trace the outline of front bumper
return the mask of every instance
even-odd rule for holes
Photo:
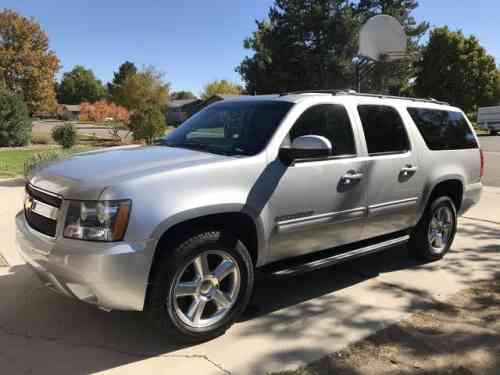
[[[51,238],[33,230],[27,223],[23,210],[16,215],[16,236],[19,253],[32,268],[46,286],[65,296],[78,299],[98,306],[107,310],[132,310],[139,311],[143,310],[153,252],[151,248],[151,241],[146,241],[130,243],[125,242],[107,243],[82,241],[63,238]]]

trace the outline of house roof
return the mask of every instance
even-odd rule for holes
[[[216,94],[215,97],[218,97],[224,100],[234,99],[237,98],[249,96],[250,95],[243,95],[225,94]]]
[[[170,108],[177,108],[200,101],[200,99],[183,99],[179,100],[173,100],[168,103],[167,107]]]
[[[73,105],[61,104],[62,107],[68,111],[73,112],[80,112],[80,105]]]

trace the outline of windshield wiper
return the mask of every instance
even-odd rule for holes
[[[164,142],[163,145],[170,147],[174,147],[183,148],[200,151],[231,156],[233,153],[226,150],[222,149],[223,146],[218,146],[212,145],[196,142],[186,142],[176,143]]]

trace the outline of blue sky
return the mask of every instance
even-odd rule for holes
[[[120,0],[81,1],[31,0],[3,0],[0,7],[17,10],[24,15],[36,18],[49,35],[51,48],[57,53],[63,66],[62,72],[69,70],[78,63],[92,69],[101,80],[109,81],[120,64],[126,60],[133,61],[137,66],[152,65],[165,73],[174,90],[190,90],[198,95],[204,84],[213,79],[228,79],[239,82],[241,77],[233,70],[249,52],[243,48],[243,40],[255,30],[254,20],[264,18],[273,0],[220,0],[200,1],[188,0],[140,1]],[[448,25],[453,29],[462,29],[464,33],[476,35],[485,48],[500,61],[500,33],[498,29],[498,18],[500,14],[500,0],[420,0],[420,6],[414,14],[418,21],[427,20],[434,26]]]

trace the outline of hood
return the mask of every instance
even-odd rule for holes
[[[228,157],[191,150],[164,146],[147,146],[141,147],[127,146],[76,154],[66,159],[49,164],[41,169],[30,181],[32,185],[68,198],[77,193],[80,194],[86,191],[92,191],[85,194],[86,199],[97,199],[99,194],[104,188],[128,179],[158,172],[165,172],[229,159]]]

